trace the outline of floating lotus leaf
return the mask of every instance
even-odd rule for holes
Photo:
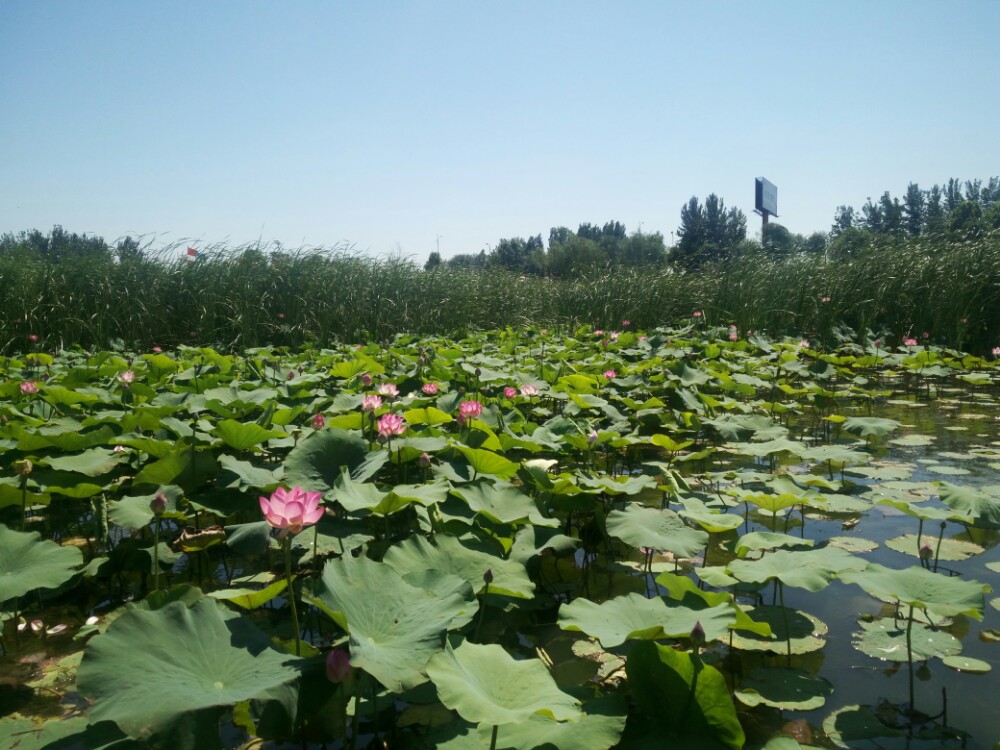
[[[774,667],[758,667],[743,679],[734,694],[739,701],[752,708],[759,705],[764,705],[784,710],[812,710],[822,707],[825,703],[825,697],[833,692],[835,686],[826,679],[801,669]]]
[[[83,556],[78,548],[70,546],[63,547],[49,540],[42,540],[38,532],[20,532],[9,529],[6,525],[0,524],[0,603],[19,598],[33,590],[57,588],[74,576],[83,562]]]
[[[421,684],[427,679],[423,670],[431,656],[442,649],[446,630],[469,620],[476,610],[476,605],[457,593],[442,597],[407,583],[399,573],[389,565],[364,558],[346,557],[327,562],[324,568],[316,600],[335,621],[350,634],[351,663],[372,675],[390,690],[396,692]]]
[[[433,542],[423,537],[412,537],[392,547],[385,555],[384,561],[402,575],[428,570],[434,570],[454,575],[467,581],[475,592],[480,592],[485,588],[484,573],[491,571],[493,579],[489,586],[489,593],[529,599],[533,595],[535,587],[522,563],[468,547],[454,537],[438,534]]]
[[[679,557],[692,557],[702,550],[710,539],[706,532],[689,527],[677,513],[669,510],[659,510],[631,504],[624,511],[614,510],[607,515],[607,530],[609,534],[637,548],[647,547],[651,549],[670,552]]]
[[[903,737],[905,731],[888,726],[880,721],[870,706],[850,705],[836,710],[824,719],[822,727],[828,738],[836,747],[845,749],[862,747],[866,745],[880,748],[881,744],[873,741],[890,738]]]
[[[943,662],[947,667],[960,672],[967,672],[975,674],[985,674],[991,671],[992,667],[988,662],[970,657],[966,657],[958,655],[944,657]]]
[[[862,476],[879,480],[904,480],[909,478],[912,474],[912,470],[905,465],[899,464],[887,466],[858,466],[847,469],[845,473],[854,476]]]
[[[611,496],[626,495],[636,495],[656,488],[656,482],[654,478],[648,475],[640,475],[626,478],[616,478],[605,476],[593,477],[581,476],[577,482],[581,488],[596,490]]]
[[[861,553],[870,551],[878,548],[879,544],[875,541],[859,537],[837,536],[831,537],[827,540],[827,546],[835,547],[846,550],[851,553]]]
[[[877,659],[896,662],[907,662],[907,619],[882,618],[869,622],[860,622],[861,631],[854,634],[853,644],[856,649]],[[910,630],[913,659],[921,660],[958,654],[962,650],[961,642],[948,632],[919,623],[914,623]]]
[[[493,726],[526,721],[537,713],[558,721],[579,719],[581,715],[577,700],[560,690],[542,662],[536,659],[515,660],[499,645],[480,645],[465,641],[455,648],[449,647],[431,658],[427,665],[427,674],[434,683],[442,704],[456,711],[466,721]]]
[[[967,469],[950,465],[931,463],[929,463],[924,466],[925,471],[935,474],[954,476],[960,476],[969,475],[971,472]]]
[[[827,625],[811,614],[798,610],[776,606],[762,606],[758,607],[746,607],[745,612],[754,621],[767,624],[771,631],[771,637],[736,631],[732,634],[732,646],[738,650],[784,653],[801,654],[808,653],[822,649],[826,643],[824,637],[828,631]]]
[[[693,520],[704,530],[709,533],[722,533],[733,530],[742,524],[745,520],[740,515],[718,511],[710,508],[697,498],[681,498],[681,503],[685,509],[677,513],[683,518]]]
[[[839,576],[847,571],[865,568],[866,562],[841,549],[832,546],[805,551],[780,550],[766,554],[759,560],[734,560],[727,567],[729,573],[741,581],[752,583],[763,583],[772,579],[777,579],[787,585],[815,592],[823,589]]]
[[[888,442],[894,445],[906,447],[921,447],[931,445],[935,442],[935,437],[930,435],[913,434],[904,436],[899,438],[890,439]]]
[[[838,493],[824,493],[826,494],[812,496],[807,500],[807,505],[823,513],[834,514],[848,514],[865,513],[871,509],[872,503],[864,498]]]
[[[927,610],[929,614],[948,617],[963,614],[981,621],[984,602],[984,593],[990,590],[989,586],[974,580],[968,580],[935,573],[918,566],[898,570],[872,563],[865,569],[845,571],[841,576],[845,583],[856,583],[873,596],[887,602],[896,602]]]
[[[811,547],[815,544],[812,540],[775,532],[750,532],[740,537],[735,546],[735,552],[738,557],[745,558],[750,551],[771,550],[782,548]]]
[[[886,540],[885,545],[894,550],[918,558],[922,544],[928,544],[933,552],[933,557],[944,561],[958,561],[967,559],[983,552],[984,548],[972,542],[963,539],[947,538],[940,539],[940,544],[937,537],[926,534],[920,537],[916,534],[906,534]]]
[[[914,505],[914,501],[907,499],[903,499],[881,498],[876,501],[876,504],[889,506],[895,508],[905,514],[923,520],[955,520],[961,518],[959,514],[952,510],[944,509],[931,506]]]
[[[648,747],[676,747],[685,741],[685,747],[711,747],[717,743],[733,750],[743,750],[745,736],[736,714],[725,678],[717,669],[704,663],[697,655],[646,641],[636,645],[629,654],[626,666],[629,690],[641,713],[652,721],[657,744]]]
[[[134,608],[117,618],[105,632],[89,641],[77,677],[78,689],[92,703],[88,714],[92,722],[112,720],[129,736],[144,739],[173,730],[177,724],[206,709],[229,706],[245,700],[278,701],[290,717],[294,712],[296,690],[293,684],[300,675],[293,659],[271,647],[270,639],[248,620],[205,597],[188,606],[178,600],[152,612]]]

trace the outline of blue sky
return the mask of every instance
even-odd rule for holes
[[[779,222],[796,232],[827,231],[841,202],[856,206],[886,190],[901,197],[911,180],[926,188],[951,178],[984,178],[1000,174],[1000,2],[994,1],[678,2],[319,2],[71,0],[0,0],[0,233],[53,226],[115,239],[126,234],[155,236],[157,243],[280,242],[286,247],[347,245],[374,255],[398,252],[421,261],[439,244],[443,257],[486,249],[502,237],[544,235],[554,226],[621,220],[629,230],[675,232],[682,203],[714,192],[746,213],[753,230],[753,177],[764,176],[778,186]]]

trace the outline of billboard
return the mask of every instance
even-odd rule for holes
[[[777,187],[764,178],[760,177],[755,179],[755,210],[760,213],[765,213],[772,216],[777,216]]]

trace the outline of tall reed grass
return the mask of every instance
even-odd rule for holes
[[[203,248],[195,261],[186,258],[181,245],[124,256],[68,257],[54,263],[24,246],[0,254],[0,351],[7,354],[36,348],[125,346],[141,349],[189,344],[235,349],[266,345],[283,346],[383,339],[401,332],[423,334],[532,325],[554,327],[584,324],[616,329],[626,318],[642,329],[687,320],[699,309],[710,325],[736,325],[741,330],[826,339],[842,323],[862,333],[869,329],[892,345],[905,336],[927,333],[929,342],[984,352],[1000,344],[1000,234],[956,243],[915,240],[873,246],[853,257],[834,260],[819,254],[780,259],[754,254],[691,274],[664,268],[598,272],[573,280],[514,275],[501,270],[425,270],[402,258],[371,259],[342,248],[280,252],[257,246]]]

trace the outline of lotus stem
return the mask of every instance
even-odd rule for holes
[[[915,711],[914,686],[914,681],[912,651],[912,635],[911,635],[913,620],[913,605],[911,604],[909,608],[906,636],[908,668],[909,684],[909,702],[911,717]]]
[[[154,545],[153,549],[154,587],[154,592],[159,592],[159,578],[158,549],[160,529],[159,517],[154,516]]]
[[[499,725],[494,724],[492,730],[490,750],[495,750],[497,743],[498,737],[498,733]]]
[[[287,583],[288,599],[292,614],[295,639],[295,656],[301,656],[301,646],[299,622],[298,618],[292,574],[291,553],[291,537],[286,535],[284,539],[284,551]]]

